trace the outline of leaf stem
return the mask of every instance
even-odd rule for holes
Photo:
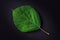
[[[50,35],[50,33],[49,33],[43,29],[41,28],[40,27],[41,31],[43,31],[45,34]]]

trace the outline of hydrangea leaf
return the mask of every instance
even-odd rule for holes
[[[41,23],[41,19],[37,11],[31,6],[27,5],[23,5],[23,6],[18,7],[14,9],[13,10],[12,12],[13,16],[13,20],[16,27],[19,31],[24,32],[29,32],[34,31],[40,29]]]

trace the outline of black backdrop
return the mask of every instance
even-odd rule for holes
[[[1,13],[0,18],[0,22],[1,26],[0,29],[1,33],[0,31],[1,35],[1,40],[58,40],[58,32],[59,32],[57,28],[59,27],[58,24],[58,17],[60,16],[56,15],[59,13],[56,14],[56,0],[52,1],[54,0],[48,0],[50,1],[46,0],[36,0],[30,1],[32,0],[28,1],[30,0],[22,0],[18,1],[20,0],[14,1],[16,0],[12,1],[11,0],[9,1],[5,1],[7,0],[3,1],[0,1],[0,5],[2,5],[0,7],[1,11],[0,15]],[[25,4],[30,5],[31,5],[35,8],[36,8],[39,13],[40,14],[43,21],[43,25],[41,27],[50,33],[50,35],[49,36],[45,34],[40,30],[36,31],[37,32],[26,33],[22,33],[20,32],[16,29],[14,23],[13,25],[12,11],[13,9],[17,7],[23,5],[27,5]]]

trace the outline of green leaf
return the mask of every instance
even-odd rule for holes
[[[38,12],[32,7],[28,5],[25,5],[18,7],[13,10],[12,9],[13,19],[14,23],[17,29],[22,32],[29,32],[40,29],[41,23],[41,18],[39,16]]]

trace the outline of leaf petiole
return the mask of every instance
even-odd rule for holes
[[[50,35],[50,33],[49,33],[43,29],[41,28],[40,27],[41,31],[43,31],[45,34]]]

